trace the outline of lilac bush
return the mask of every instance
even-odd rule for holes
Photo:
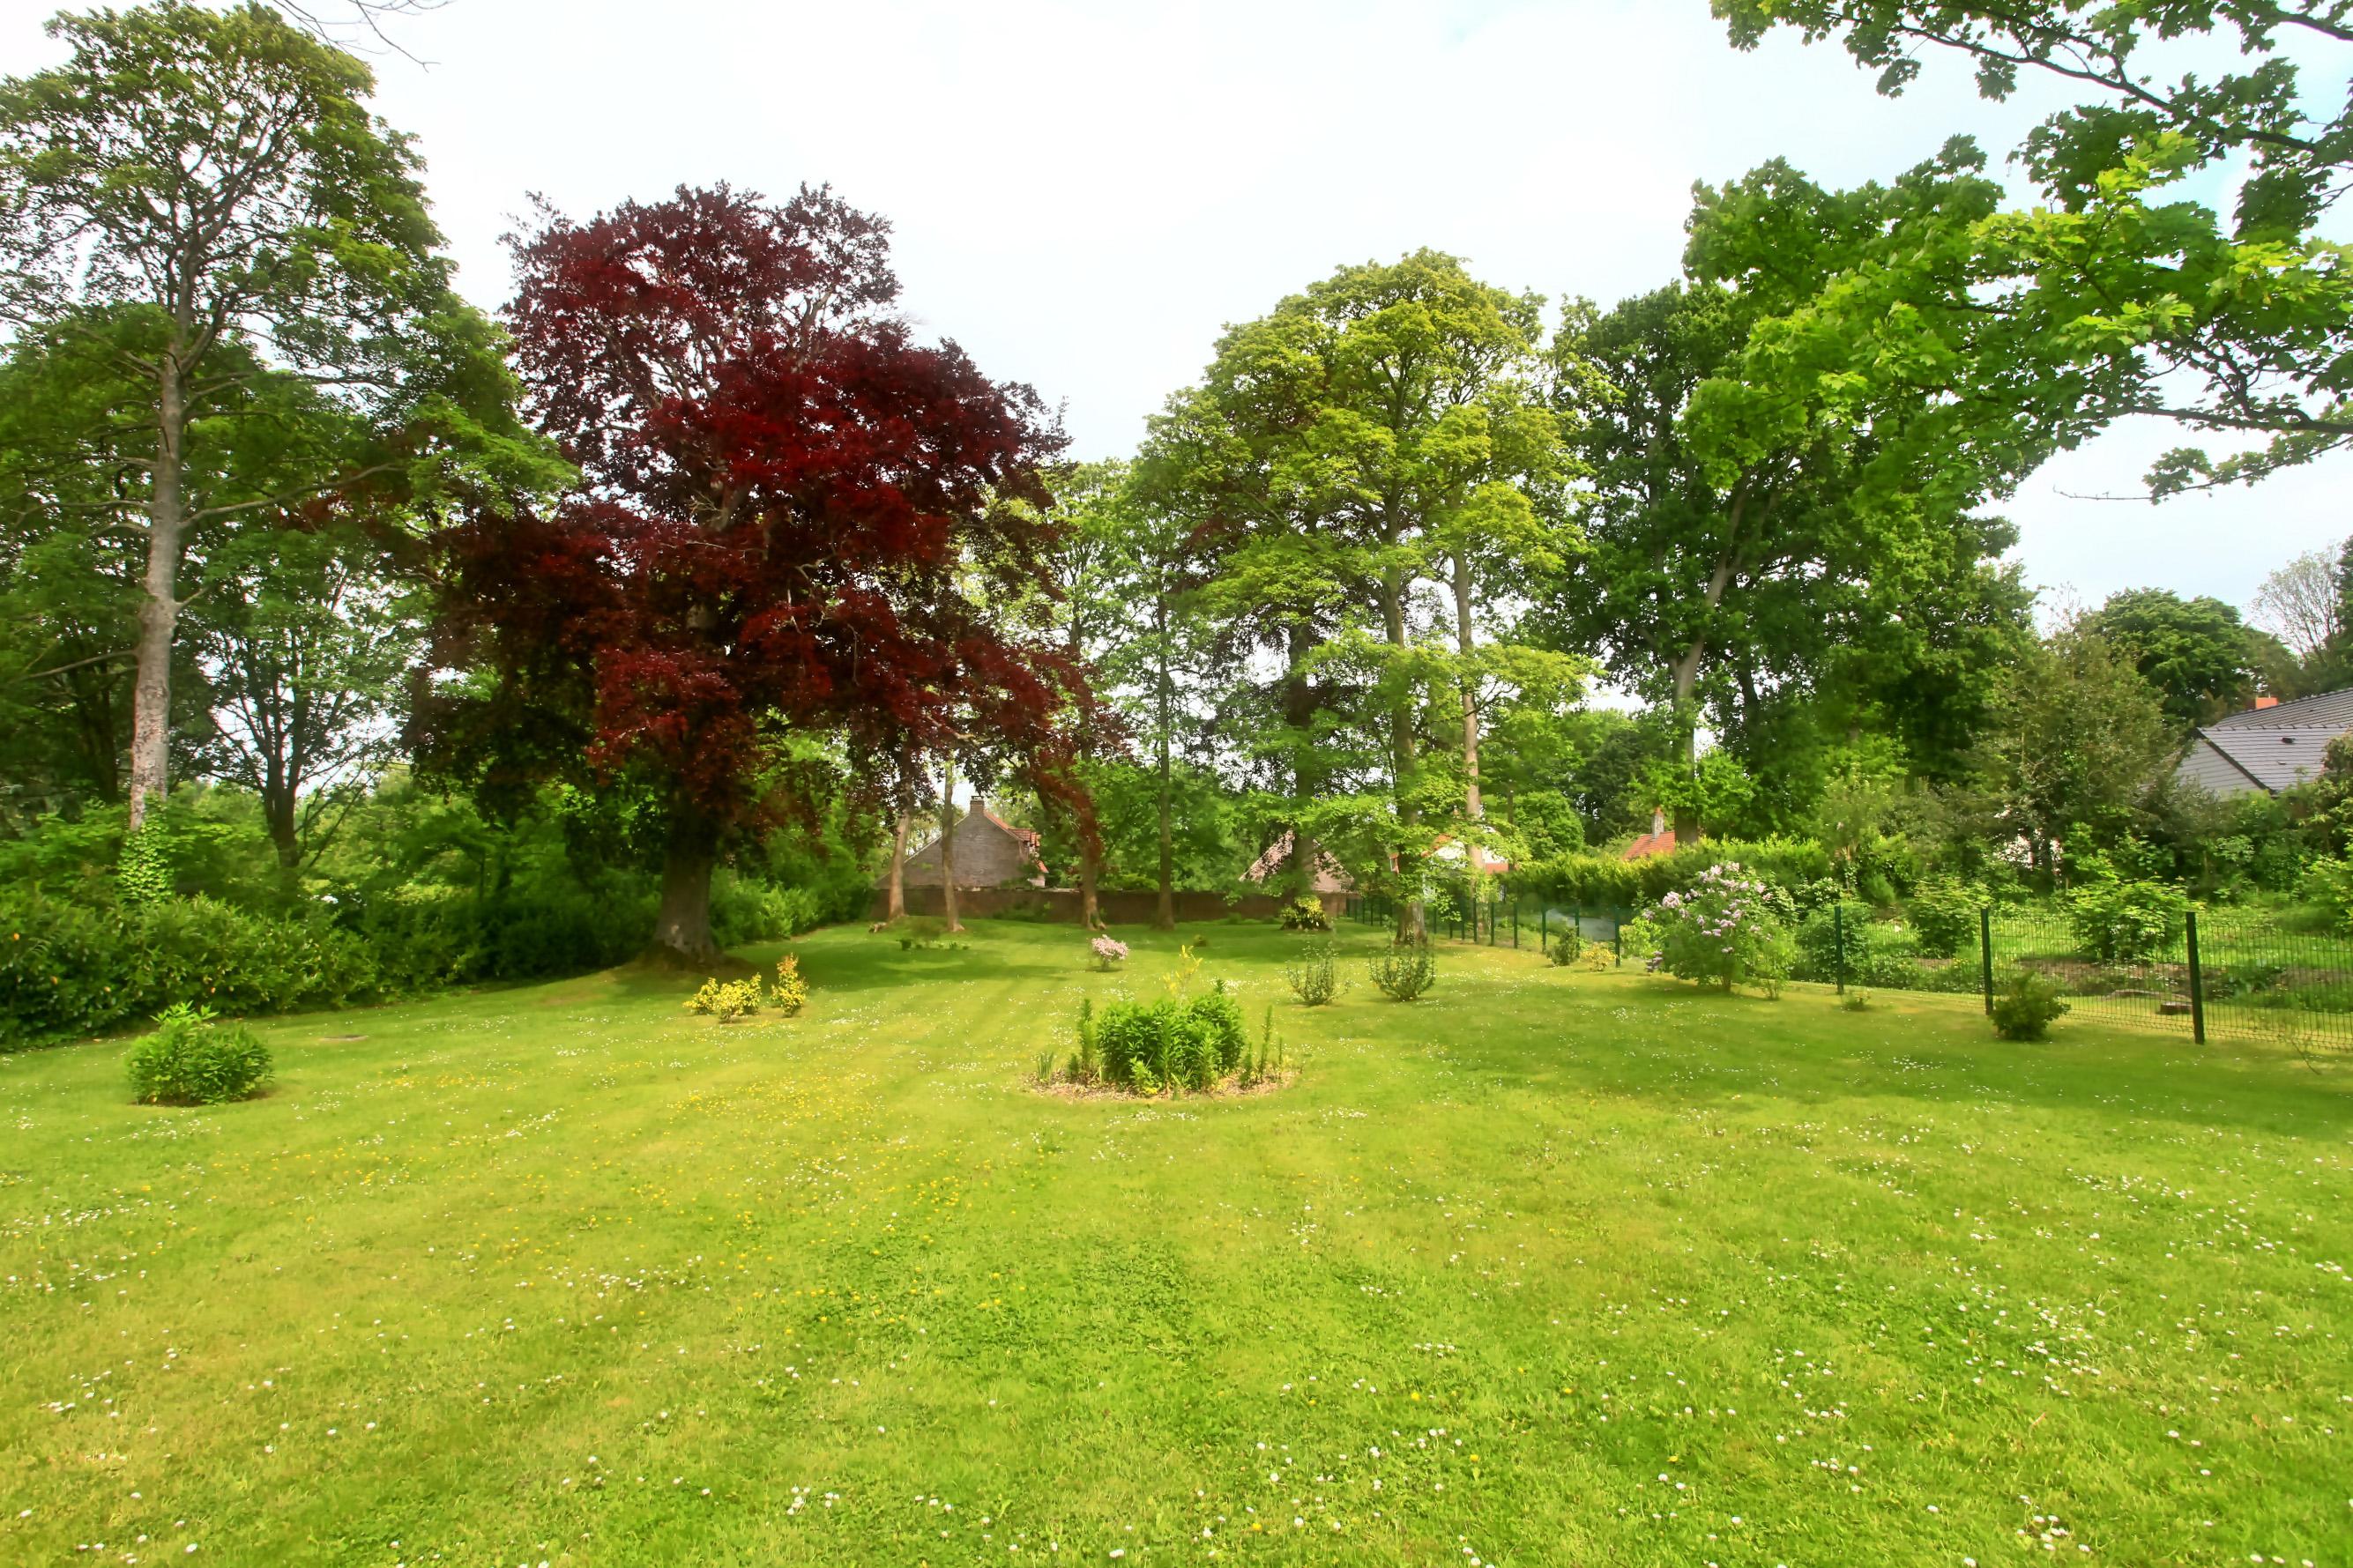
[[[1091,942],[1091,951],[1097,967],[1108,972],[1117,963],[1128,958],[1130,950],[1127,945],[1105,934],[1098,934]]]
[[[1709,867],[1688,889],[1669,892],[1643,916],[1644,940],[1651,949],[1648,968],[1704,984],[1715,983],[1728,990],[1741,984],[1757,984],[1774,994],[1788,972],[1794,952],[1786,892],[1746,874],[1738,862],[1724,862]]]

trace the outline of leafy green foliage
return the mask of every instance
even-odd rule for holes
[[[1288,931],[1309,932],[1328,932],[1332,928],[1332,921],[1319,896],[1311,893],[1299,895],[1284,905],[1278,917],[1281,928]]]
[[[1752,875],[1792,893],[1812,883],[1832,881],[1834,869],[1830,856],[1818,842],[1778,837],[1765,841],[1708,840],[1680,846],[1671,854],[1629,861],[1615,856],[1589,854],[1566,856],[1514,871],[1511,880],[1515,889],[1546,898],[1556,905],[1630,908],[1658,900],[1667,893],[1687,886],[1711,865],[1736,859]]]
[[[1976,949],[1981,938],[1979,912],[1985,901],[1977,891],[1949,879],[1927,880],[1915,889],[1906,904],[1906,911],[1923,954],[1947,959]]]
[[[2103,963],[2139,963],[2168,954],[2181,939],[2190,902],[2186,892],[2169,884],[2120,879],[2097,882],[2070,891],[2063,903],[2078,952]]]
[[[249,1028],[239,1023],[221,1024],[213,1009],[181,1003],[158,1013],[155,1030],[134,1044],[125,1062],[134,1098],[144,1104],[210,1105],[255,1097],[264,1088],[274,1071],[270,1053]]]
[[[1991,1017],[1996,1033],[2005,1040],[2035,1041],[2047,1037],[2051,1026],[2071,1010],[2069,1005],[2062,999],[2055,981],[2031,970],[2017,972],[1997,994],[1993,1001]]]
[[[1369,977],[1376,988],[1394,1001],[1409,1003],[1418,1000],[1434,985],[1437,976],[1436,956],[1428,942],[1398,942],[1373,957],[1368,963]]]
[[[1240,1004],[1220,987],[1188,1000],[1169,995],[1146,1003],[1122,1000],[1081,1018],[1080,1058],[1089,1055],[1089,1033],[1103,1080],[1147,1096],[1165,1087],[1204,1092],[1240,1068],[1249,1040]]]
[[[1582,934],[1573,923],[1565,926],[1556,935],[1553,936],[1546,950],[1548,960],[1555,967],[1566,967],[1574,964],[1582,956],[1586,944]]]
[[[1978,352],[1959,358],[1952,391],[1969,403],[2027,381],[2044,381],[2078,408],[2052,412],[2079,425],[2128,413],[2165,413],[2199,432],[2265,433],[2269,445],[2220,459],[2194,447],[2168,453],[2150,474],[2157,494],[2259,478],[2353,440],[2343,359],[2353,320],[2353,283],[2327,218],[2353,179],[2353,111],[2338,86],[2352,37],[2342,5],[2270,0],[2185,0],[2106,5],[2081,0],[1713,0],[1737,46],[1753,47],[1774,26],[1793,26],[1810,40],[1836,36],[1892,96],[1919,78],[1929,48],[1947,48],[1973,67],[1981,96],[2007,100],[2028,77],[2065,87],[2078,100],[2030,131],[2016,157],[2038,190],[2030,210],[1982,211],[1966,224],[1954,277],[1971,285]],[[1907,266],[1925,250],[1915,226],[1897,224],[1873,238],[1822,297],[1827,310],[1843,294],[1868,328],[1875,276]],[[2184,72],[2171,80],[2149,65],[2173,39],[2234,33],[2242,68]],[[2237,205],[2227,217],[2199,196],[2229,170]],[[1890,349],[1917,329],[1894,317],[1870,333]],[[2302,72],[2316,64],[2327,86],[2306,87]]]
[[[1326,941],[1316,942],[1303,950],[1285,967],[1285,977],[1293,993],[1304,1006],[1314,1007],[1329,1005],[1337,995],[1340,985],[1335,944]]]
[[[2237,608],[2208,595],[2186,600],[2166,589],[2142,589],[2114,594],[2082,622],[2084,631],[2105,637],[2132,661],[2138,674],[2157,691],[2167,714],[2184,730],[2250,705],[2254,692],[2260,650],[2256,636],[2242,624]]]

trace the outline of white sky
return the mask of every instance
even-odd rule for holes
[[[1693,180],[1727,180],[1776,155],[1831,184],[1893,176],[1967,129],[1998,157],[2059,100],[2042,86],[2002,107],[1981,103],[1957,61],[1942,61],[1902,100],[1882,100],[1840,48],[1780,38],[1755,55],[1735,53],[1700,0],[451,0],[398,34],[431,68],[380,58],[381,112],[421,141],[432,195],[472,299],[495,306],[509,286],[499,237],[534,189],[574,214],[713,180],[780,195],[810,180],[893,220],[905,307],[928,331],[961,341],[990,374],[1028,381],[1066,409],[1078,456],[1124,455],[1165,395],[1198,374],[1223,323],[1253,317],[1332,268],[1430,246],[1460,254],[1493,283],[1610,302],[1675,276]],[[2070,498],[2132,490],[2151,457],[2182,439],[2171,426],[2141,421],[2050,466],[2013,502],[2030,578],[2094,603],[2118,587],[2157,585],[2244,602],[2267,570],[2353,531],[2341,498],[2353,459],[2340,459],[2247,491],[2149,505]],[[37,28],[53,5],[0,0],[0,71],[36,69],[59,54]]]

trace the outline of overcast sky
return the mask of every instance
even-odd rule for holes
[[[1733,51],[1702,0],[454,0],[397,34],[430,67],[379,57],[381,112],[421,141],[431,195],[472,299],[495,306],[510,282],[499,237],[534,190],[574,214],[718,179],[777,195],[818,181],[893,221],[906,308],[928,331],[961,341],[989,374],[1029,382],[1066,411],[1079,456],[1125,455],[1167,393],[1197,376],[1222,324],[1253,317],[1333,268],[1431,246],[1462,256],[1492,283],[1610,302],[1676,275],[1692,182],[1728,180],[1776,155],[1837,184],[1893,176],[1967,130],[1999,156],[2058,100],[2043,89],[2000,107],[1981,102],[1952,60],[1899,100],[1882,100],[1841,49],[1780,38],[1754,55]],[[2353,532],[2342,500],[2353,458],[2244,490],[2150,505],[2073,498],[2127,492],[2179,431],[2144,421],[2050,465],[2012,502],[2030,579],[2093,603],[2120,586],[2158,585],[2243,602],[2273,565]],[[54,5],[0,0],[0,67],[13,75],[58,58],[37,26]]]

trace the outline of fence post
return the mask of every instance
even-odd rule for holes
[[[1488,929],[1489,945],[1493,946],[1498,944],[1498,929],[1500,900],[1491,900],[1489,904],[1488,920]]]
[[[1540,906],[1539,918],[1540,929],[1539,932],[1540,947],[1549,953],[1550,948],[1548,934],[1548,899]]]
[[[1520,947],[1519,931],[1519,901],[1515,894],[1512,901],[1512,933],[1514,937],[1514,947],[1516,951]]]
[[[2192,910],[2185,913],[2189,994],[2194,1044],[2206,1044],[2206,1026],[2197,919],[2196,911]]]
[[[1623,921],[1619,916],[1619,912],[1614,907],[1612,910],[1613,938],[1613,953],[1619,963],[1622,963],[1624,956],[1623,946]]]
[[[1833,903],[1834,929],[1835,975],[1837,994],[1843,995],[1846,988],[1847,965],[1844,935],[1843,904],[1841,900]]]
[[[1990,932],[1990,905],[1983,905],[1980,909],[1981,979],[1985,1011],[1989,1017],[1992,1014],[1994,1002],[1992,946]]]

